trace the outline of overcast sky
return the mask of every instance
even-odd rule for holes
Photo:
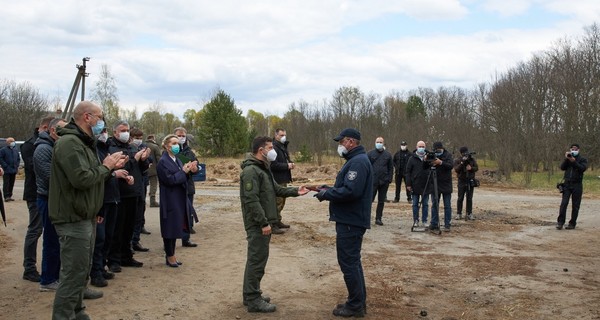
[[[600,3],[596,0],[388,0],[352,1],[307,0],[297,1],[213,1],[151,0],[129,1],[108,0],[98,1],[63,0],[45,1],[21,0],[2,3],[0,11],[0,79],[27,81],[52,98],[60,97],[65,104],[77,72],[75,66],[85,56],[89,56],[87,86],[90,90],[98,80],[101,65],[107,64],[116,79],[121,106],[128,108],[137,107],[139,116],[144,109],[158,101],[164,106],[163,110],[181,116],[186,109],[200,107],[217,86],[230,94],[244,114],[251,109],[270,115],[282,116],[292,102],[303,100],[310,102],[328,99],[340,86],[358,86],[364,91],[385,95],[392,91],[405,91],[421,87],[458,86],[469,89],[478,83],[490,81],[493,75],[530,58],[533,53],[548,49],[561,38],[581,36],[585,26],[600,22]]]

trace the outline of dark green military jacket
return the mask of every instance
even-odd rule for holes
[[[253,154],[249,153],[241,165],[242,171],[240,175],[240,198],[245,230],[248,230],[254,227],[264,227],[277,221],[277,212],[276,197],[294,197],[298,196],[298,187],[282,187],[276,183],[270,170],[269,164],[256,158]]]

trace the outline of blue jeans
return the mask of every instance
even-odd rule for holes
[[[340,223],[336,223],[336,246],[338,263],[343,274],[343,277],[347,288],[348,294],[346,305],[349,309],[358,310],[362,308],[366,305],[366,288],[363,270],[361,260],[361,249],[363,237],[366,230],[363,228]]]
[[[59,276],[61,264],[60,255],[60,247],[59,238],[54,225],[50,221],[48,213],[48,198],[38,194],[37,203],[38,212],[43,222],[42,251],[41,276],[40,285],[47,285],[59,280]]]
[[[444,226],[449,228],[451,225],[451,217],[452,213],[451,204],[451,193],[445,193],[438,196],[438,201],[437,205],[433,204],[431,212],[432,213],[431,220],[431,224],[435,226],[439,226],[439,216],[438,212],[440,196],[443,198],[444,212]]]
[[[422,197],[422,217],[421,221],[422,223],[426,223],[428,218],[428,213],[429,203],[428,205],[429,198],[429,194],[420,195],[416,194],[413,194],[412,201],[413,214],[413,218],[414,222],[418,222],[419,220],[419,203]]]

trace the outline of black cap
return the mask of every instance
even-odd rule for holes
[[[433,147],[434,150],[443,149],[443,145],[442,142],[438,141],[436,142],[434,142]]]
[[[400,145],[405,146],[407,145],[407,142],[405,141],[401,141]]]
[[[468,152],[468,148],[465,146],[464,146],[460,148],[459,151],[461,154]]]
[[[575,147],[578,149],[580,149],[580,148],[579,144],[575,143],[572,143],[570,146],[570,148]]]
[[[345,128],[347,129],[343,129],[338,136],[333,139],[334,141],[338,141],[338,142],[345,137],[353,138],[357,140],[361,140],[361,136],[359,131],[353,128]]]

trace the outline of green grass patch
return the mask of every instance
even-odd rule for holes
[[[525,186],[529,189],[538,190],[549,190],[556,189],[556,184],[562,180],[564,172],[559,170],[552,175],[550,177],[547,172],[535,173],[532,174],[530,186],[526,186],[525,181],[525,174],[521,172],[513,172],[511,175],[511,183],[518,185]],[[600,194],[600,170],[587,170],[584,175],[583,183],[584,189],[584,193]]]

